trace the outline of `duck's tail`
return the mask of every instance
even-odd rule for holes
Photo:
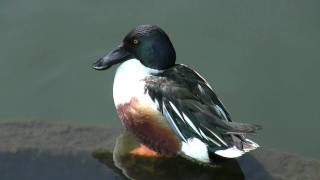
[[[248,152],[257,148],[260,147],[258,144],[249,139],[244,139],[246,140],[242,141],[242,148],[244,152]]]
[[[231,147],[228,148],[215,151],[214,153],[220,156],[227,158],[236,158],[241,156],[247,152],[248,152],[257,148],[260,147],[258,144],[249,139],[236,137],[239,138],[237,143],[236,141],[235,144],[235,145]]]

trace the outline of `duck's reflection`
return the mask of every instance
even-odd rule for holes
[[[195,179],[199,180],[204,179],[245,179],[244,173],[239,165],[238,161],[234,159],[217,160],[214,165],[210,165],[200,164],[196,162],[178,156],[176,157],[145,157],[133,155],[129,152],[139,146],[136,140],[129,132],[125,131],[118,137],[113,153],[113,160],[116,166],[121,169],[124,174],[128,177],[134,179]],[[95,157],[107,165],[111,165],[106,156],[102,156],[96,155]]]

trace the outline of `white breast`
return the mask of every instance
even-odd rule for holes
[[[145,81],[142,80],[153,73],[157,73],[160,72],[160,71],[146,67],[142,64],[141,64],[139,60],[135,59],[130,59],[121,64],[117,69],[114,81],[113,88],[113,94],[114,102],[116,106],[122,104],[130,102],[130,100],[134,97],[136,97],[141,103],[148,104],[156,108],[156,105],[146,93],[145,95]]]

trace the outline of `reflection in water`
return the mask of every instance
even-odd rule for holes
[[[113,159],[116,166],[121,169],[126,176],[133,179],[195,179],[199,180],[206,179],[234,179],[238,180],[243,179],[271,179],[270,177],[263,168],[252,156],[248,155],[239,159],[217,160],[214,165],[208,165],[202,164],[180,157],[162,157],[160,158],[135,156],[129,153],[133,149],[139,146],[135,138],[128,132],[125,132],[118,137],[113,154]],[[113,165],[110,164],[110,157],[102,151],[101,152],[97,151],[93,156],[98,159],[109,167]]]

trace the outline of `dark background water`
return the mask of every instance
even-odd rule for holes
[[[138,24],[157,24],[169,34],[177,52],[177,61],[194,67],[210,82],[231,113],[233,120],[261,124],[264,129],[254,138],[263,147],[296,153],[313,158],[320,158],[319,130],[320,118],[319,104],[320,98],[319,70],[320,60],[320,0],[276,0],[262,1],[258,0],[228,1],[223,0],[207,1],[153,1],[149,0],[133,1],[81,0],[77,1],[49,0],[0,0],[0,121],[12,121],[18,119],[46,119],[50,121],[81,123],[98,123],[120,125],[113,106],[112,93],[112,85],[115,68],[104,72],[95,72],[90,66],[96,59],[119,44],[126,33]]]

